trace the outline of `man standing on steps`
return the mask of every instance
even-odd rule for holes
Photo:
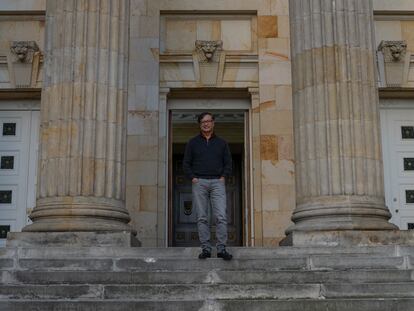
[[[233,256],[226,251],[227,231],[226,199],[225,178],[231,175],[232,161],[228,143],[214,134],[214,116],[208,112],[203,112],[198,117],[198,121],[200,128],[200,134],[191,139],[186,146],[183,163],[183,168],[185,173],[192,181],[192,201],[197,214],[197,222],[198,230],[202,251],[199,256],[199,259],[211,258],[210,227],[208,215],[209,202],[211,203],[213,214],[216,220],[217,252],[217,257],[227,260],[231,260]]]

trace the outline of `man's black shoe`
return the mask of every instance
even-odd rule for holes
[[[225,250],[222,251],[217,253],[217,257],[227,261],[231,260],[233,257],[232,255]]]
[[[200,259],[204,259],[212,257],[211,256],[211,252],[210,252],[207,250],[201,250],[203,251],[199,254],[198,258]]]

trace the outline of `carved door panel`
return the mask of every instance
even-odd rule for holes
[[[192,188],[191,181],[185,177],[182,166],[183,154],[174,154],[173,159],[173,200],[172,215],[173,219],[172,242],[173,246],[199,246],[196,212],[192,204]],[[242,245],[242,234],[241,221],[242,217],[241,182],[241,170],[242,164],[240,155],[233,155],[233,170],[232,175],[226,181],[227,210],[228,232],[228,246],[238,246]],[[210,206],[209,211],[211,230],[211,243],[214,248],[216,241],[215,233],[216,231],[213,214]]]

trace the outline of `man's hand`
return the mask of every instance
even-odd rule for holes
[[[220,181],[224,181],[223,182],[225,181],[225,177],[223,175],[221,178],[220,176]]]
[[[193,184],[198,182],[200,180],[197,178],[192,178],[192,182]]]

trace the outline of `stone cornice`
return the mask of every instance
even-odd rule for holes
[[[382,99],[413,99],[414,97],[414,88],[379,88],[379,97]]]
[[[40,99],[41,97],[41,90],[40,88],[36,88],[16,89],[12,88],[14,89],[0,89],[0,100],[21,99]]]

